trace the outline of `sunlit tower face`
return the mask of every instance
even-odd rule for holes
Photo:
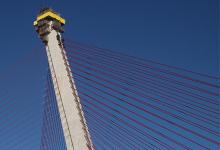
[[[64,32],[63,25],[65,24],[65,20],[60,15],[49,8],[46,8],[41,10],[34,24],[37,32],[45,45],[47,54],[50,71],[55,93],[59,111],[60,117],[65,139],[67,150],[93,150],[93,146],[92,143],[86,122],[76,87],[74,82],[73,77],[66,53],[63,44],[62,36],[60,35]]]

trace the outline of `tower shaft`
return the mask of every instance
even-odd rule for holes
[[[37,30],[41,38],[45,44],[51,74],[55,92],[59,111],[61,120],[61,122],[64,133],[66,144],[68,150],[92,150],[93,148],[90,136],[80,101],[69,65],[65,50],[62,41],[61,33],[63,30],[61,26],[64,23],[57,19],[59,16],[50,9],[46,12],[43,12],[38,18],[42,17],[34,23]],[[49,12],[55,15],[55,17],[51,15],[49,17],[44,13],[48,13]],[[44,17],[41,16],[44,15]]]

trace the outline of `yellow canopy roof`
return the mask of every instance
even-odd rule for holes
[[[57,20],[58,21],[62,24],[65,24],[65,19],[64,19],[57,14],[50,10],[49,10],[44,13],[38,16],[36,21],[34,21],[34,26],[36,26],[40,20],[42,20],[48,17],[50,17]]]

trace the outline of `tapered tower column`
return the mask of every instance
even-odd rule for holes
[[[51,74],[57,101],[58,106],[63,130],[67,147],[68,150],[93,150],[93,146],[92,143],[82,108],[77,92],[76,88],[69,65],[65,50],[63,44],[61,35],[64,31],[62,27],[65,23],[65,20],[58,14],[51,9],[46,8],[46,9],[41,10],[40,14],[38,15],[37,19],[34,23],[36,30],[41,38],[45,45],[48,58],[49,66]]]

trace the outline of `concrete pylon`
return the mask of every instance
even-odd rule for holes
[[[67,148],[69,150],[93,150],[93,146],[84,115],[80,101],[72,75],[71,69],[69,66],[69,64],[63,44],[61,35],[64,31],[62,27],[65,23],[65,19],[64,19],[58,14],[51,9],[47,8],[41,10],[34,24],[35,28],[39,35],[45,45],[51,74],[55,92],[58,106],[63,130]]]

